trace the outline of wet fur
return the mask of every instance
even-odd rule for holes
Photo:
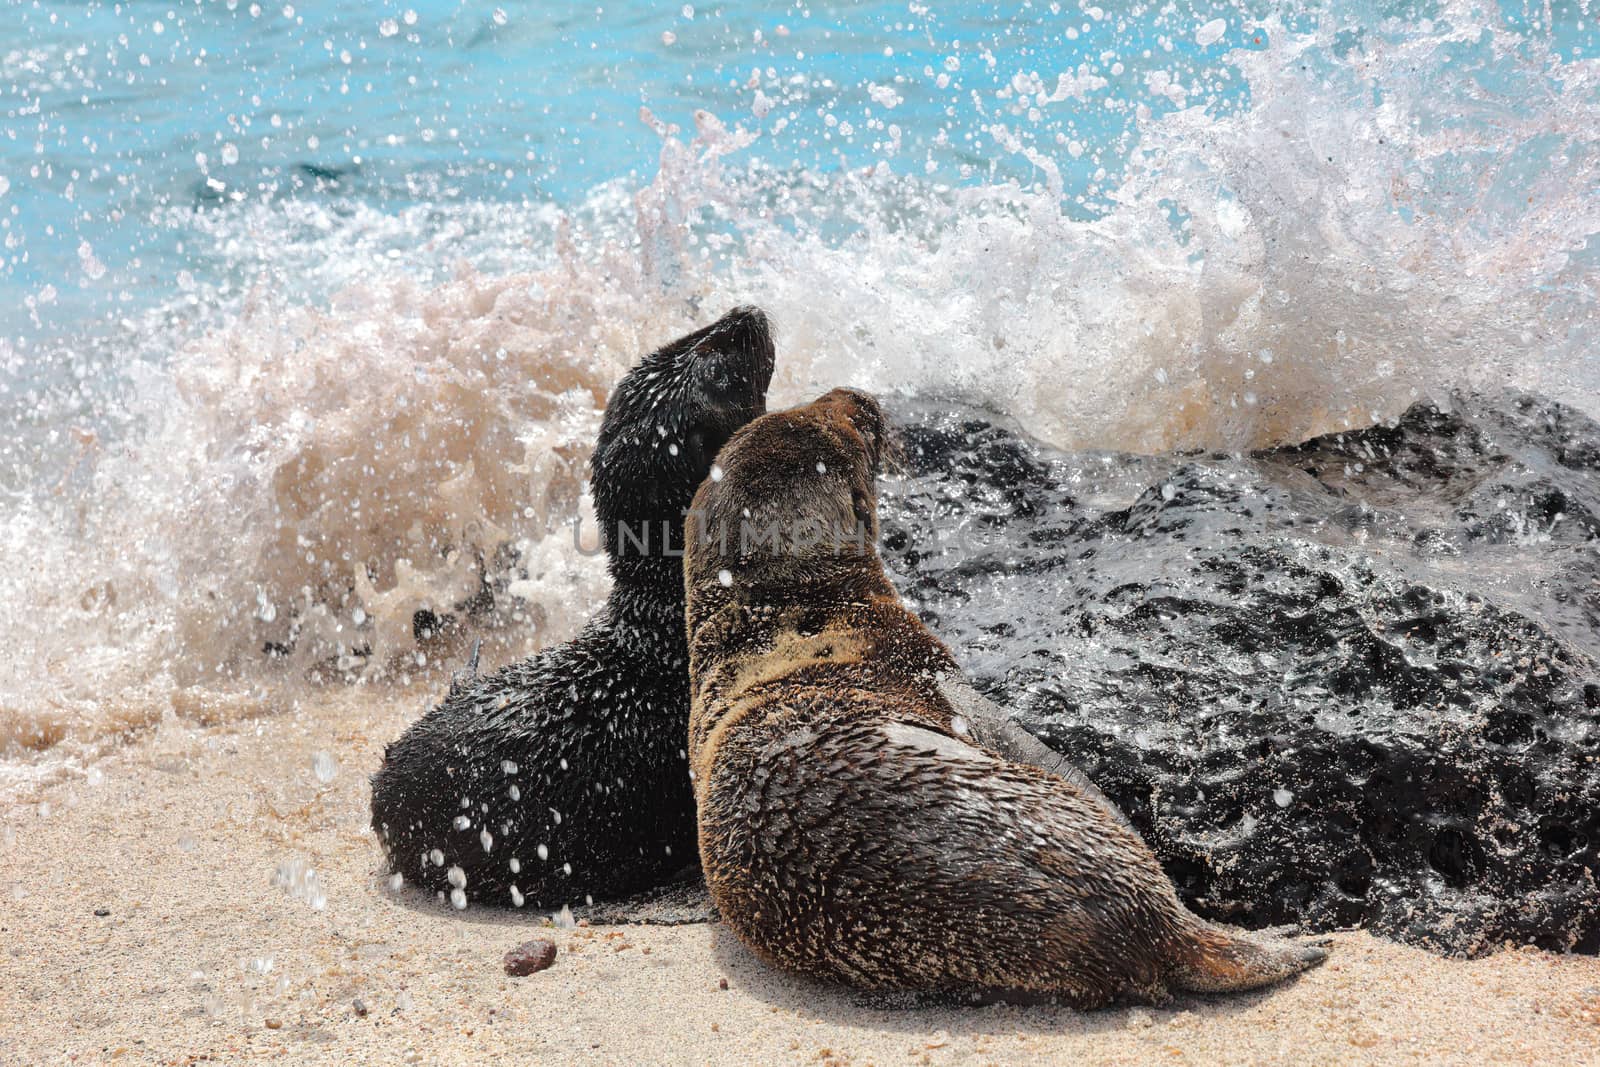
[[[953,705],[943,684],[957,668],[949,651],[901,604],[872,546],[876,533],[874,478],[885,430],[877,404],[866,395],[837,389],[809,406],[764,417],[734,436],[718,458],[723,480],[705,483],[696,497],[686,562],[691,683],[690,754],[698,807],[699,847],[711,894],[723,920],[750,947],[781,967],[859,988],[1007,1000],[1051,998],[1088,1008],[1119,999],[1160,1002],[1173,990],[1224,991],[1262,986],[1315,964],[1323,950],[1207,924],[1184,908],[1148,846],[1093,787],[1008,758],[976,740],[966,716],[976,704]],[[869,534],[864,551],[836,552],[834,544],[783,552],[724,550],[713,532],[748,516],[748,522],[863,522]]]
[[[439,704],[390,745],[372,784],[372,822],[394,871],[431,890],[449,893],[451,868],[459,868],[468,900],[514,904],[513,886],[525,904],[545,906],[625,895],[660,883],[695,860],[693,806],[684,767],[688,701],[681,560],[662,543],[662,530],[673,531],[674,548],[681,548],[682,513],[726,437],[761,412],[774,363],[769,324],[759,309],[742,308],[648,356],[619,383],[608,405],[592,462],[591,485],[614,583],[606,605],[574,640],[480,678],[463,676]],[[617,542],[617,522],[651,533],[649,553]]]

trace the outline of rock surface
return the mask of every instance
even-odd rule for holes
[[[1396,425],[1320,437],[1300,446],[1240,455],[1139,456],[1056,452],[1007,429],[997,417],[946,403],[901,406],[905,472],[885,480],[882,507],[884,559],[906,598],[956,651],[974,681],[1049,744],[1075,759],[1136,822],[1191,905],[1206,915],[1253,927],[1297,922],[1318,930],[1355,924],[1448,954],[1479,955],[1509,942],[1596,953],[1600,938],[1600,426],[1574,410],[1537,397],[1472,397],[1409,409]]]

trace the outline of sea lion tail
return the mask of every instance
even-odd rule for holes
[[[1197,922],[1187,930],[1185,940],[1175,951],[1175,962],[1169,976],[1170,985],[1175,989],[1203,993],[1244,991],[1269,985],[1318,965],[1327,958],[1328,950],[1317,945],[1257,935],[1221,926]]]

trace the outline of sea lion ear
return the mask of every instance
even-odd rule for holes
[[[858,489],[852,492],[852,508],[858,528],[872,535],[876,535],[876,523],[875,502],[871,494]]]

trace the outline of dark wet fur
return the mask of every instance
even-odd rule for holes
[[[774,359],[769,323],[759,309],[739,307],[714,324],[651,353],[620,382],[608,404],[592,462],[591,486],[614,581],[608,601],[574,640],[484,676],[462,671],[445,699],[388,747],[383,765],[372,779],[372,823],[392,865],[409,883],[448,893],[450,868],[460,867],[469,900],[511,904],[514,885],[528,904],[549,907],[628,894],[665,882],[696,858],[693,800],[685,772],[688,690],[681,561],[682,515],[723,441],[763,410]],[[648,552],[617,538],[617,523],[650,531]]]

